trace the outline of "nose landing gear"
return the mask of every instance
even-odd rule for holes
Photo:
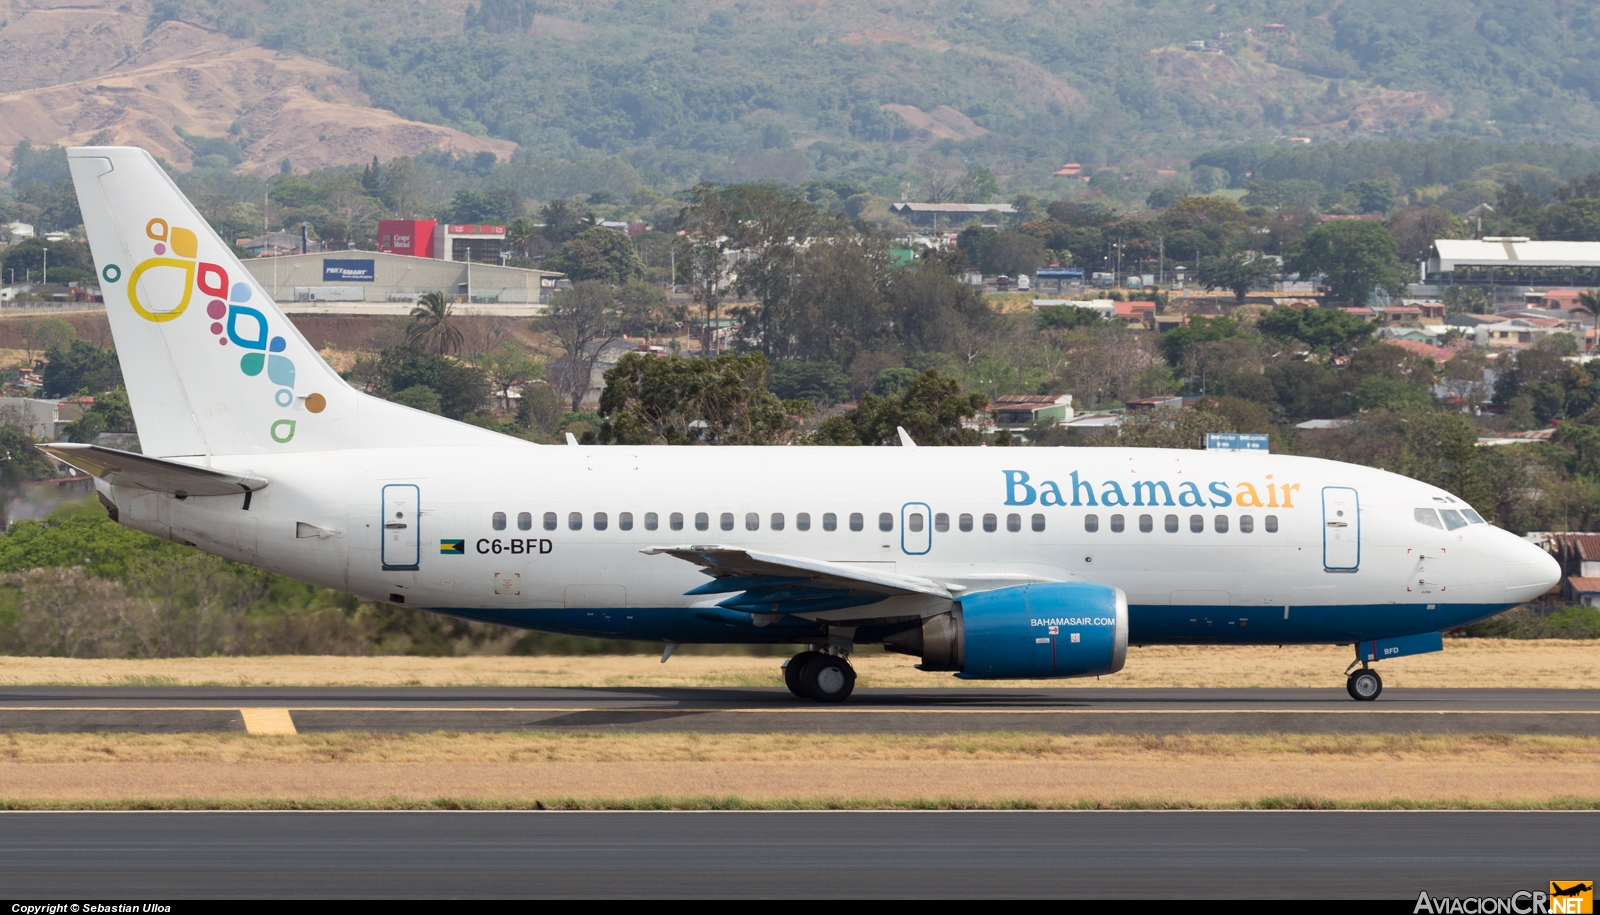
[[[1363,668],[1352,673],[1347,672],[1347,691],[1352,698],[1358,701],[1373,701],[1381,694],[1383,687],[1382,680],[1378,672],[1365,666],[1365,662],[1358,662],[1363,664]]]
[[[856,675],[843,654],[828,653],[812,649],[799,653],[783,665],[786,686],[797,697],[828,703],[841,703],[847,700],[853,691]]]

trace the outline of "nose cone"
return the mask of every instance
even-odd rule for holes
[[[1545,593],[1558,584],[1563,576],[1559,563],[1545,550],[1525,540],[1516,537],[1515,546],[1507,550],[1506,563],[1506,599],[1508,603],[1523,603],[1534,599]]]

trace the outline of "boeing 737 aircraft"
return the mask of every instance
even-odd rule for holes
[[[1541,549],[1491,525],[1450,493],[1394,474],[1329,461],[1276,455],[1110,448],[924,448],[536,446],[355,391],[324,362],[143,149],[71,148],[69,160],[144,454],[65,442],[41,447],[93,476],[108,512],[122,525],[358,597],[512,627],[664,643],[663,660],[678,643],[787,643],[807,646],[783,666],[797,696],[833,703],[849,697],[856,677],[846,659],[858,643],[921,656],[921,669],[977,679],[1085,677],[1120,671],[1129,644],[1354,644],[1347,685],[1354,699],[1376,699],[1383,685],[1371,662],[1442,648],[1441,633],[1540,596],[1559,579],[1558,564]]]

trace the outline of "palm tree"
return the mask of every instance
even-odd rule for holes
[[[1600,289],[1592,289],[1579,293],[1579,303],[1589,310],[1594,321],[1597,336],[1600,336]],[[1582,347],[1585,353],[1589,352],[1593,345],[1600,344],[1600,339]]]
[[[411,312],[411,321],[406,334],[408,344],[420,347],[439,355],[446,355],[459,349],[464,341],[462,330],[452,323],[453,316],[453,306],[442,292],[434,291],[423,295]]]

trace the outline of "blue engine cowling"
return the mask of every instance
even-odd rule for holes
[[[886,649],[922,655],[922,670],[957,670],[960,678],[973,679],[1089,677],[1119,671],[1125,663],[1129,628],[1126,595],[1113,586],[1084,582],[1058,582],[1011,587],[964,596],[949,613],[924,620],[920,628],[885,639]]]

